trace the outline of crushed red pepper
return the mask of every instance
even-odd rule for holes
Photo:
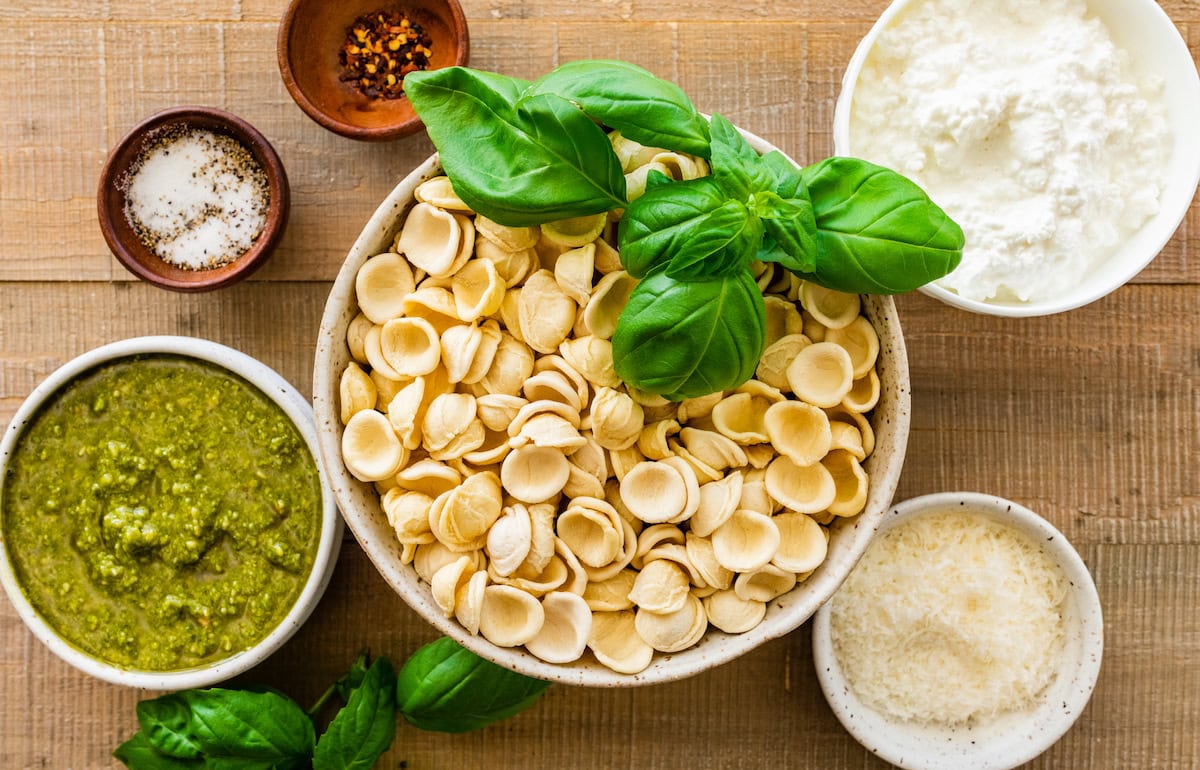
[[[339,60],[342,66],[341,81],[352,84],[368,98],[396,99],[404,96],[403,79],[409,72],[428,69],[432,40],[420,25],[410,20],[405,12],[398,10],[381,10],[358,17],[347,30],[346,38],[339,52]]]

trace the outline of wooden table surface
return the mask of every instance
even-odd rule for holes
[[[316,330],[330,284],[359,230],[393,185],[432,151],[424,135],[375,146],[331,135],[308,119],[288,97],[276,68],[275,38],[284,0],[97,1],[2,0],[0,15],[0,420],[4,422],[39,381],[68,359],[103,343],[144,334],[185,334],[214,339],[258,357],[309,393]],[[1073,729],[1031,768],[1200,768],[1200,344],[1196,319],[1200,296],[1200,208],[1194,201],[1184,225],[1154,263],[1125,288],[1082,309],[1049,318],[1009,320],[966,314],[918,294],[898,298],[913,377],[913,429],[897,500],[943,490],[977,490],[1012,498],[1040,512],[1075,544],[1094,575],[1105,610],[1106,656],[1092,702]],[[589,57],[626,58],[680,84],[703,111],[717,111],[807,163],[832,152],[829,128],[843,68],[886,0],[463,0],[472,31],[472,65],[532,79],[563,61]],[[552,687],[539,706],[509,722],[461,737],[427,733],[402,725],[380,768],[745,767],[872,768],[885,766],[850,738],[829,711],[815,681],[808,625],[708,674],[664,686],[608,691]],[[216,105],[246,118],[270,139],[286,164],[294,196],[288,233],[270,263],[249,282],[211,294],[186,297],[134,281],[108,253],[96,221],[97,176],[108,151],[132,125],[159,109],[186,104]],[[6,600],[0,605],[0,769],[113,767],[110,751],[133,732],[139,692],[94,681],[56,659],[28,632]],[[296,638],[245,679],[270,683],[309,703],[365,647],[398,661],[436,634],[390,591],[350,537],[325,598]],[[1163,2],[1195,54],[1200,48],[1200,1]]]

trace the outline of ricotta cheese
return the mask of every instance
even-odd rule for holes
[[[1063,574],[1037,545],[1013,529],[977,514],[950,511],[912,517],[878,536],[831,601],[831,639],[835,655],[856,697],[878,712],[898,719],[949,725],[971,723],[1032,706],[1054,680],[1066,647],[1062,611],[1068,587]]]
[[[1126,52],[1116,48],[1105,24],[1090,15],[1083,0],[927,0],[912,3],[877,39],[856,84],[850,124],[852,154],[901,172],[916,181],[964,230],[966,242],[960,267],[936,283],[972,300],[1009,302],[1050,300],[1082,281],[1089,271],[1113,255],[1123,240],[1157,212],[1168,150],[1168,133],[1160,83],[1136,78]]]

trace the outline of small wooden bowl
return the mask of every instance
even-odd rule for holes
[[[353,86],[340,80],[341,70],[338,54],[348,30],[359,16],[399,7],[432,38],[429,69],[466,65],[469,54],[469,37],[466,19],[458,0],[421,0],[408,3],[382,0],[349,0],[343,3],[324,0],[291,0],[279,27],[277,46],[278,63],[283,80],[291,96],[309,117],[328,130],[352,139],[367,141],[387,141],[416,133],[424,127],[408,99],[369,98]]]
[[[212,290],[233,284],[249,275],[266,261],[283,236],[290,206],[290,190],[282,162],[266,138],[248,123],[232,114],[213,108],[187,106],[165,110],[148,118],[133,128],[111,152],[101,174],[97,198],[99,223],[108,247],[126,269],[143,280],[165,289],[182,292],[199,292]],[[267,218],[262,231],[247,251],[235,260],[218,267],[196,270],[182,269],[163,260],[141,241],[126,215],[127,177],[134,163],[167,131],[180,128],[205,130],[231,137],[247,149],[266,173],[269,189],[269,204]]]

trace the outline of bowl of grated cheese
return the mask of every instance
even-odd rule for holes
[[[995,0],[967,5],[953,0],[895,0],[863,39],[848,65],[835,111],[833,132],[836,154],[860,157],[894,169],[913,179],[962,226],[966,240],[959,268],[920,291],[947,304],[977,313],[1013,317],[1038,316],[1071,310],[1106,296],[1132,279],[1161,252],[1189,211],[1200,177],[1200,143],[1195,142],[1195,127],[1200,121],[1200,78],[1188,47],[1165,11],[1153,0]]]
[[[99,225],[110,250],[129,272],[158,287],[181,292],[209,291],[241,281],[264,264],[284,235],[290,203],[289,185],[282,162],[266,138],[243,119],[222,110],[203,107],[179,107],[156,113],[133,128],[112,150],[101,173],[97,198]]]
[[[834,714],[857,740],[882,758],[909,770],[939,770],[966,767],[988,770],[1011,769],[1038,756],[1065,734],[1087,705],[1099,672],[1103,648],[1103,619],[1094,582],[1079,554],[1056,528],[1027,508],[1002,498],[974,493],[945,493],[923,496],[898,504],[888,513],[863,558],[834,595],[816,614],[813,627],[814,660],[819,681]]]

